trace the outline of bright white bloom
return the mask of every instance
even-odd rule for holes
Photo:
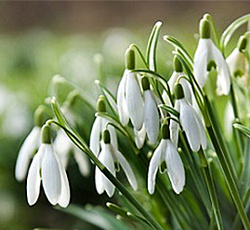
[[[102,150],[98,158],[102,163],[113,175],[113,176],[117,176],[116,175],[115,163],[119,164],[123,170],[131,186],[134,190],[137,190],[137,181],[131,167],[123,155],[115,148],[113,146],[110,142],[110,134],[108,130],[105,130],[104,133],[103,137],[104,141],[103,143]],[[98,167],[96,167],[95,175],[95,179],[96,189],[98,193],[98,194],[102,194],[105,190],[109,197],[113,196],[115,189],[115,187],[104,174],[100,171]]]
[[[144,123],[142,127],[139,131],[134,128],[135,142],[137,148],[140,149],[143,147],[145,141],[146,135],[146,131]]]
[[[48,126],[44,126],[42,133],[42,143],[39,149],[32,162],[28,173],[27,182],[27,197],[29,205],[34,205],[39,197],[41,181],[44,189],[45,194],[51,204],[54,205],[58,204],[62,207],[67,207],[69,203],[70,197],[70,192],[68,179],[65,170],[57,156],[54,152],[52,146],[50,142],[50,129]]]
[[[184,187],[185,183],[185,172],[183,164],[176,147],[169,138],[169,134],[168,133],[166,137],[165,135],[156,149],[150,161],[148,173],[148,190],[150,194],[154,194],[155,188],[156,175],[161,164],[165,161],[166,163],[168,175],[174,191],[177,194],[181,193]]]
[[[84,176],[88,176],[90,172],[90,168],[89,161],[85,153],[84,153],[72,143],[72,142],[62,129],[61,129],[57,131],[57,135],[55,140],[54,143],[54,148],[62,164],[65,169],[67,168],[68,163],[71,153],[73,153],[73,155],[78,166],[80,173]]]
[[[120,119],[120,120],[123,125],[127,125],[129,121],[130,118],[131,121],[133,126],[138,130],[140,130],[143,124],[143,100],[140,86],[138,82],[138,78],[136,73],[132,73],[130,70],[134,68],[134,51],[130,49],[128,49],[126,53],[127,63],[128,63],[125,70],[122,78],[118,87],[117,96],[117,102],[118,112]]]
[[[207,66],[212,64],[212,62],[216,62],[217,76],[217,93],[226,95],[229,93],[230,87],[230,73],[226,62],[222,54],[218,48],[215,45],[210,38],[209,30],[210,30],[209,26],[209,22],[205,19],[202,19],[200,24],[201,28],[201,37],[199,41],[197,49],[195,53],[194,60],[194,75],[197,81],[202,88],[205,84],[207,79],[207,69],[211,69]]]
[[[22,145],[18,154],[18,156],[15,169],[15,176],[18,181],[23,181],[26,177],[29,165],[31,160],[38,149],[40,145],[40,138],[41,128],[37,126],[35,126],[25,140]]]
[[[186,134],[189,143],[192,150],[196,152],[201,148],[206,149],[207,145],[207,141],[206,136],[205,129],[201,119],[194,108],[190,105],[184,97],[184,93],[181,85],[177,83],[176,88],[176,100],[175,109],[180,113],[179,118],[182,127]]]
[[[148,80],[147,77],[143,77],[142,82],[143,89],[144,91],[143,96],[144,94],[144,123],[147,135],[147,136],[152,144],[155,144],[157,140],[159,132],[159,115],[157,103],[155,97],[155,96],[152,90],[150,90],[150,85]]]

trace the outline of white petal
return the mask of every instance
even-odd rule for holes
[[[210,53],[209,55],[210,43],[210,39],[199,39],[198,47],[194,56],[194,75],[197,81],[202,88],[205,84],[207,78],[206,75],[208,61],[210,61],[209,59]]]
[[[66,173],[65,169],[62,164],[58,158],[57,154],[56,156],[57,162],[58,162],[59,168],[61,179],[61,193],[60,197],[58,201],[58,203],[61,207],[66,208],[68,205],[70,201],[70,190],[68,178]]]
[[[90,166],[88,158],[85,153],[84,153],[78,149],[79,148],[74,147],[74,156],[77,163],[78,167],[80,171],[83,176],[88,176],[90,173]]]
[[[44,156],[42,162],[42,166],[41,170],[42,176],[42,182],[44,190],[45,193],[50,203],[53,205],[57,204],[61,194],[62,183],[61,182],[61,177],[58,163],[57,161],[51,145],[49,144],[45,144],[46,148],[44,150]]]
[[[217,65],[217,86],[220,89],[222,94],[227,95],[229,95],[228,94],[230,90],[230,74],[226,61],[223,56],[219,49],[216,47],[212,41],[210,41],[211,43],[213,59],[214,59]]]
[[[173,143],[169,140],[168,139],[168,143],[166,153],[166,161],[168,173],[172,186],[173,190],[178,194],[183,190],[185,183],[185,172],[183,164],[181,159],[178,153],[176,148]]]
[[[98,194],[102,194],[104,191],[103,176],[103,175],[97,166],[95,169],[95,183],[96,189],[98,193]]]
[[[100,149],[100,143],[99,143],[101,139],[101,135],[102,129],[101,131],[102,125],[102,118],[98,116],[95,120],[93,124],[90,136],[90,148],[93,153],[97,156],[99,155]]]
[[[197,122],[195,115],[195,110],[189,105],[187,103],[185,99],[181,99],[180,102],[180,122],[185,132],[189,143],[192,150],[196,152],[200,149],[201,142],[200,138],[200,134],[199,125]]]
[[[105,144],[103,149],[100,154],[99,159],[103,164],[113,175],[114,177],[116,174],[115,169],[114,162],[111,151],[112,151],[109,144]],[[115,187],[104,174],[100,173],[102,174],[102,182],[104,190],[105,190],[109,197],[112,197],[114,193],[115,189]]]
[[[116,156],[119,163],[123,169],[123,171],[124,171],[127,178],[131,186],[134,190],[138,190],[136,189],[138,188],[137,181],[133,172],[133,171],[128,162],[122,154],[118,151],[116,151]]]
[[[162,158],[163,152],[166,148],[166,144],[167,144],[166,140],[161,140],[160,144],[159,144],[154,153],[152,158],[151,159],[149,164],[148,175],[148,192],[151,194],[153,194],[155,189],[155,184],[156,176],[158,169],[158,168],[161,164],[164,159],[163,160],[163,156]]]
[[[41,154],[38,152],[33,159],[28,173],[27,182],[27,188],[26,186],[27,192],[27,198],[29,205],[34,205],[39,197],[41,180],[40,175],[41,158]]]
[[[164,90],[163,89],[162,98],[163,100],[166,105],[171,106],[172,106],[172,104],[166,91]]]
[[[139,131],[134,128],[133,130],[134,130],[135,139],[135,143],[137,148],[140,149],[143,147],[146,136],[146,131],[144,123],[142,127]]]
[[[140,130],[143,124],[143,99],[142,97],[140,88],[138,83],[136,79],[136,74],[132,73],[129,73],[127,77],[126,90],[126,100],[128,111],[129,116],[134,127],[138,130]]]
[[[193,96],[192,97],[193,92],[192,94],[192,89],[190,84],[186,79],[182,78],[180,79],[180,83],[182,86],[184,91],[185,99],[191,104],[192,104],[192,100]]]
[[[124,126],[128,124],[129,120],[128,112],[127,107],[125,95],[126,91],[126,86],[128,70],[126,69],[124,72],[123,76],[120,82],[117,93],[117,105],[119,117],[121,122]]]
[[[144,103],[145,101],[144,110],[144,121],[147,134],[147,135],[149,139],[152,144],[155,144],[157,140],[159,132],[159,117],[158,108],[154,99],[154,95],[153,97],[152,91],[148,90],[147,89],[144,93]]]
[[[170,138],[177,148],[178,145],[179,135],[179,124],[173,120],[171,118],[169,127],[170,133]],[[180,111],[180,104],[179,100],[176,100],[174,109],[177,111]]]
[[[25,179],[28,169],[30,162],[33,156],[33,155],[38,148],[40,143],[40,136],[41,128],[37,127],[34,127],[24,142],[19,152],[16,164],[15,171],[15,176],[18,181],[22,181]]]
[[[168,83],[171,93],[174,94],[174,89],[176,82],[178,78],[179,77],[185,75],[183,72],[176,72],[174,71],[168,81]]]

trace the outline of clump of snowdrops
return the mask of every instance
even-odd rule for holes
[[[106,193],[110,200],[115,195],[115,203],[108,202],[106,206],[118,216],[119,229],[220,229],[250,229],[249,217],[250,195],[250,143],[248,138],[250,134],[249,123],[249,59],[248,44],[249,32],[239,35],[234,32],[250,20],[250,14],[237,19],[227,27],[220,37],[218,34],[213,19],[209,14],[205,14],[199,23],[199,41],[193,58],[182,43],[172,37],[167,35],[162,38],[173,47],[173,65],[173,72],[171,76],[164,76],[157,71],[156,51],[162,22],[157,22],[151,31],[145,56],[137,45],[131,44],[126,51],[124,72],[117,87],[117,92],[113,93],[99,81],[95,81],[100,88],[100,95],[97,101],[96,114],[89,138],[77,132],[81,126],[78,121],[80,116],[84,119],[85,114],[78,114],[72,109],[78,100],[87,108],[93,106],[82,96],[81,89],[62,77],[56,75],[52,80],[49,96],[45,104],[38,107],[34,116],[34,127],[22,145],[17,159],[15,176],[18,181],[23,181],[27,178],[27,198],[29,205],[34,205],[37,201],[42,186],[49,202],[53,205],[59,205],[69,213],[79,216],[83,209],[70,205],[70,187],[66,171],[70,156],[74,158],[82,175],[87,177],[93,168],[96,191],[100,194]],[[228,46],[234,33],[237,37],[233,51],[229,51]],[[68,89],[68,93],[60,92],[60,86]],[[64,94],[64,99],[58,102],[59,93]],[[109,230],[117,228],[111,220]],[[52,106],[53,116],[48,105]]]

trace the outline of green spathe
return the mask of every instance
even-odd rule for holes
[[[44,125],[43,126],[41,131],[42,143],[47,144],[51,144],[51,135],[50,126],[46,124]]]
[[[200,24],[200,36],[202,39],[206,39],[210,38],[210,24],[208,20],[206,19],[201,19]]]
[[[162,135],[162,139],[169,139],[170,138],[170,134],[168,124],[164,123],[162,126],[161,131]]]
[[[106,112],[106,110],[105,99],[103,95],[102,95],[100,96],[99,97],[97,103],[97,111],[100,112]]]
[[[125,68],[129,70],[131,70],[135,68],[135,53],[133,49],[129,48],[128,48],[125,53]]]
[[[142,86],[144,91],[151,89],[150,88],[150,84],[148,79],[145,75],[142,79]]]
[[[238,39],[237,47],[240,52],[242,52],[246,49],[248,41],[246,36],[242,35],[244,36],[240,36],[239,41]]]
[[[181,63],[177,56],[175,54],[173,61],[173,67],[175,72],[183,72],[182,64]]]
[[[45,110],[46,109],[45,106],[41,105],[36,109],[36,110],[34,114],[34,122],[35,126],[40,127],[42,127],[44,123],[43,122]]]
[[[180,99],[184,98],[184,94],[183,87],[182,88],[181,84],[177,83],[179,84],[176,84],[174,90],[175,98],[179,100]]]

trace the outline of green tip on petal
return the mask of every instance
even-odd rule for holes
[[[97,111],[100,112],[106,112],[105,98],[102,94],[101,96],[99,96],[97,103]]]
[[[213,68],[216,69],[217,67],[217,66],[214,60],[211,60],[207,65],[207,71],[210,72]]]
[[[47,144],[51,144],[51,137],[50,130],[50,126],[46,124],[45,126],[44,124],[41,131],[42,143]]]
[[[166,124],[165,121],[161,128],[162,138],[163,139],[169,139],[170,138],[170,134],[168,124]]]
[[[103,132],[103,140],[105,144],[110,144],[110,138],[111,140],[110,136],[110,133],[108,129],[105,129]]]
[[[210,24],[208,20],[203,18],[202,20],[201,18],[200,25],[200,36],[202,39],[206,39],[210,38]]]
[[[34,122],[35,126],[42,127],[44,123],[43,121],[45,112],[46,109],[44,105],[40,105],[36,110],[34,114]]]
[[[248,41],[246,36],[242,35],[242,37],[241,35],[238,41],[237,46],[237,47],[240,52],[242,52],[246,49]]]
[[[129,70],[131,70],[135,68],[135,53],[133,49],[129,48],[128,48],[125,53],[125,68]]]
[[[177,56],[175,54],[173,61],[173,65],[175,73],[176,72],[183,72],[183,68],[181,63]]]
[[[150,88],[150,84],[148,78],[149,77],[144,76],[142,79],[142,86],[144,91],[151,89]]]
[[[182,88],[181,84],[177,83],[179,84],[176,84],[174,90],[174,94],[176,99],[180,99],[184,98],[184,94],[183,87]]]

